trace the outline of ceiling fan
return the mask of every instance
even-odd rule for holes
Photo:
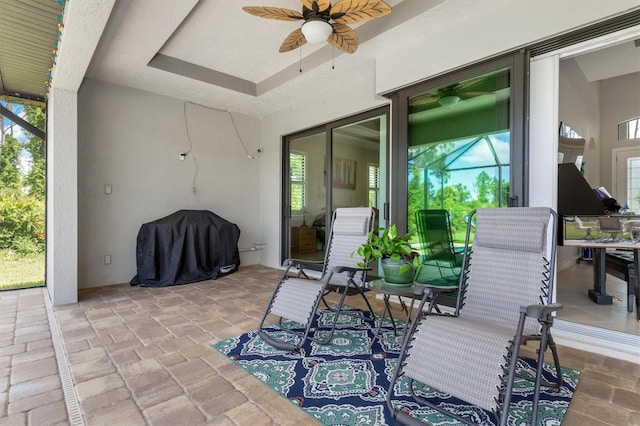
[[[284,8],[261,6],[251,6],[243,7],[244,11],[253,15],[264,18],[289,21],[304,20],[301,28],[295,30],[287,36],[280,47],[279,52],[288,52],[301,46],[308,42],[313,43],[320,43],[326,41],[335,47],[347,53],[354,53],[358,46],[358,35],[347,24],[368,20],[386,15],[391,12],[391,7],[382,0],[342,0],[332,5],[329,0],[301,0],[302,6],[302,12]]]
[[[494,94],[496,93],[488,90],[484,91],[473,90],[478,86],[482,86],[485,81],[479,78],[456,83],[419,95],[412,99],[413,106],[423,105],[438,104],[443,107],[448,108],[452,108],[465,100],[483,95]]]

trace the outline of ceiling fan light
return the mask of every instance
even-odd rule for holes
[[[446,108],[451,108],[457,105],[461,100],[461,98],[457,96],[445,96],[438,101],[440,105]]]
[[[312,20],[306,22],[302,25],[301,30],[307,42],[312,43],[321,43],[325,42],[333,31],[331,26],[328,22],[321,20]]]

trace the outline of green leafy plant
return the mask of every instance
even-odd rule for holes
[[[383,259],[387,259],[391,262],[397,262],[404,261],[407,263],[399,268],[402,274],[412,268],[417,268],[420,264],[420,259],[413,250],[410,243],[413,233],[408,233],[403,236],[399,235],[395,223],[385,228],[380,228],[372,230],[369,234],[369,242],[362,244],[352,256],[356,253],[363,258],[362,262],[357,263],[359,267],[366,267],[371,261]]]
[[[44,237],[45,233],[44,212],[44,202],[32,196],[0,192],[0,249],[11,249],[23,255],[29,255],[44,252]]]

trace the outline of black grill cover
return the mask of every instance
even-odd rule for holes
[[[241,264],[237,245],[240,234],[240,227],[206,210],[180,210],[166,217],[142,225],[137,237],[136,259],[137,265],[137,274],[131,281],[131,285],[140,285],[144,287],[157,287],[188,283],[212,279],[235,272]]]

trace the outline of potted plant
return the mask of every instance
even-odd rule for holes
[[[410,233],[400,236],[395,225],[390,225],[386,228],[380,228],[372,230],[369,235],[369,241],[361,245],[357,250],[357,254],[361,256],[363,260],[357,264],[360,267],[365,267],[372,261],[380,260],[384,276],[385,281],[389,283],[400,284],[409,284],[413,283],[415,272],[420,264],[420,259],[413,250],[410,244],[410,240],[412,236]]]

